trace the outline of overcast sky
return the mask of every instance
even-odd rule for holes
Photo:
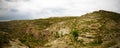
[[[16,19],[14,20],[19,19],[31,19],[40,18],[44,18],[58,16],[79,16],[84,14],[87,13],[97,10],[105,10],[112,11],[120,13],[120,7],[119,3],[120,5],[120,0],[0,0],[0,20],[12,20]]]

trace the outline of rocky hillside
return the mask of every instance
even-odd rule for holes
[[[54,17],[45,19],[29,20],[12,21],[6,22],[0,22],[0,44],[1,44],[0,48],[120,48],[120,19],[120,15],[119,13],[109,12],[111,11],[98,10],[100,11],[95,11],[91,13],[88,13],[79,17]]]

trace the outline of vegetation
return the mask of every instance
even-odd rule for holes
[[[42,47],[46,46],[45,45],[50,43],[50,45],[49,47],[54,46],[52,45],[51,44],[58,44],[55,46],[59,46],[61,45],[57,45],[60,43],[55,41],[59,41],[63,43],[62,41],[66,42],[62,45],[66,44],[64,45],[69,46],[75,46],[77,48],[77,47],[81,47],[82,48],[83,46],[87,48],[89,48],[88,46],[96,47],[97,46],[104,45],[105,42],[109,42],[111,43],[106,43],[106,48],[110,47],[111,46],[115,45],[120,42],[119,41],[115,41],[116,43],[110,41],[117,40],[119,40],[120,39],[119,37],[120,33],[119,29],[120,31],[120,21],[119,23],[120,18],[120,14],[112,12],[102,10],[98,11],[97,11],[83,15],[80,17],[55,17],[44,19],[28,20],[13,21],[5,22],[0,22],[0,43],[1,47],[0,48],[6,44],[9,44],[10,39],[11,40],[13,41],[17,39],[23,44],[31,48]],[[59,34],[58,32],[62,29],[66,29],[61,31],[63,33],[68,35],[63,36],[59,36]],[[71,45],[66,45],[67,43]]]
[[[6,45],[4,44],[9,44],[9,40],[10,38],[8,34],[4,32],[0,31],[0,48],[2,48],[2,46]]]
[[[101,44],[103,42],[101,41],[95,40],[91,42],[88,44],[91,46],[96,46]]]
[[[79,35],[78,34],[78,30],[77,29],[73,29],[72,34],[73,36],[75,41],[77,41],[77,39]]]

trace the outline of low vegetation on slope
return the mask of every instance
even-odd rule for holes
[[[112,12],[101,10],[99,11],[97,11],[83,15],[80,17],[59,17],[61,18],[56,17],[44,19],[30,20],[13,21],[5,22],[0,22],[0,43],[2,46],[0,47],[4,47],[6,46],[10,47],[12,45],[8,42],[12,41],[15,42],[17,40],[23,44],[29,47],[29,48],[33,48],[37,47],[42,48],[67,48],[65,47],[72,48],[102,48],[106,48],[110,47],[114,48],[116,47],[120,47],[119,44],[120,36],[120,14]]]
[[[48,31],[43,31],[51,25],[55,23],[61,22],[61,21],[73,19],[78,17],[64,17],[60,18],[54,17],[53,18],[44,19],[30,20],[25,21],[27,20],[17,21],[3,22],[0,23],[0,31],[2,31],[8,33],[10,36],[10,40],[13,39],[18,39],[23,43],[30,47],[41,46],[43,46],[47,41],[48,43],[49,38],[50,40],[50,35],[53,39],[54,38],[54,34],[53,36],[52,33]],[[4,36],[1,35],[2,40],[3,38],[2,37]],[[2,35],[2,32],[1,33]]]

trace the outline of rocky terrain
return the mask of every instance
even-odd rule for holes
[[[113,12],[109,11],[99,10],[100,11],[96,11],[89,13],[88,13],[79,17],[53,17],[45,19],[27,20],[7,21],[9,22],[0,22],[0,48],[120,48],[120,18],[120,14],[118,13]]]

